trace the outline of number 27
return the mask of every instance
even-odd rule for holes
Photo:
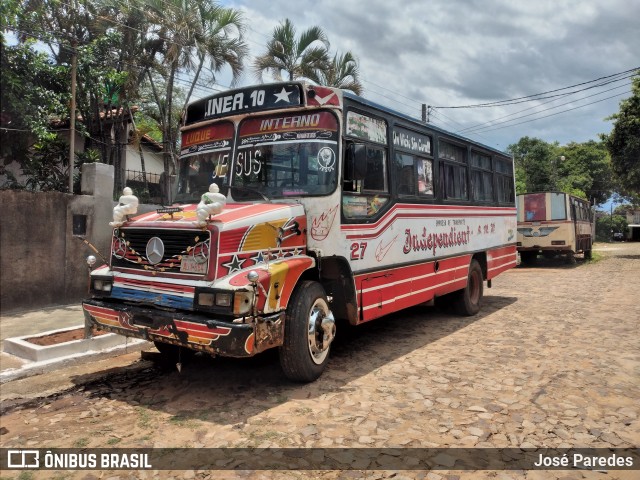
[[[366,242],[362,242],[360,243],[352,243],[350,248],[351,250],[351,260],[359,260],[364,258],[365,251],[367,247],[367,243]]]

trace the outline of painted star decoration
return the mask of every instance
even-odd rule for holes
[[[291,95],[292,91],[286,91],[286,87],[283,87],[281,92],[273,95],[278,99],[273,103],[277,103],[279,101],[284,101],[288,103],[290,102],[289,95]]]
[[[256,256],[251,257],[251,260],[253,260],[255,264],[263,263],[265,261],[265,257],[262,251],[259,251]]]
[[[241,270],[242,266],[242,264],[247,260],[245,259],[239,259],[237,255],[234,255],[231,261],[227,263],[225,263],[221,264],[229,269],[229,274],[232,274],[233,272]]]

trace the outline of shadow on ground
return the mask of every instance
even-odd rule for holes
[[[349,383],[401,357],[459,331],[516,302],[516,297],[485,296],[482,313],[472,317],[453,316],[446,307],[415,307],[356,327],[340,324],[327,369],[317,381],[309,384],[298,384],[288,381],[281,372],[277,350],[273,349],[250,359],[213,358],[199,353],[178,372],[175,364],[163,363],[160,354],[149,352],[145,357],[154,361],[145,363],[150,367],[133,370],[119,369],[97,378],[83,375],[73,378],[85,395],[95,398],[106,398],[167,413],[179,421],[193,419],[210,421],[219,424],[235,424],[292,399],[307,399],[347,388]]]

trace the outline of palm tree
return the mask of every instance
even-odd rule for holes
[[[357,60],[350,51],[340,55],[336,53],[333,58],[332,62],[324,69],[319,69],[314,76],[309,78],[320,85],[339,88],[351,91],[358,95],[362,95],[363,87],[359,80],[359,70]]]
[[[280,25],[274,28],[272,37],[267,44],[267,52],[254,60],[253,70],[258,80],[262,81],[262,76],[265,71],[278,80],[282,80],[282,73],[287,72],[290,81],[301,77],[310,79],[316,74],[317,70],[325,68],[328,63],[328,54],[329,42],[324,32],[320,27],[314,26],[301,33],[300,37],[296,37],[296,30],[290,19],[285,19]]]
[[[156,27],[156,37],[165,44],[157,64],[157,72],[161,77],[161,81],[149,73],[148,78],[157,104],[160,110],[160,126],[163,136],[165,176],[174,173],[177,148],[177,120],[174,116],[174,92],[178,73],[196,72],[190,80],[189,90],[182,107],[184,109],[206,64],[210,74],[209,80],[215,81],[215,74],[226,66],[230,67],[234,83],[240,77],[243,67],[243,62],[248,50],[242,38],[245,27],[242,15],[239,11],[222,7],[207,0],[151,0],[148,5],[148,18]],[[169,179],[165,178],[165,187],[169,186]]]

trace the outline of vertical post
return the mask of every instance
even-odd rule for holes
[[[76,109],[76,84],[77,62],[77,44],[74,32],[74,36],[71,43],[72,50],[71,69],[71,90],[70,113],[70,130],[69,153],[69,193],[73,194],[73,178],[75,158],[75,131]]]
[[[613,239],[614,230],[613,227],[613,205],[614,201],[612,197],[610,205],[610,236],[609,241],[612,241]]]
[[[422,121],[423,123],[427,123],[427,106],[426,104],[422,104]]]

